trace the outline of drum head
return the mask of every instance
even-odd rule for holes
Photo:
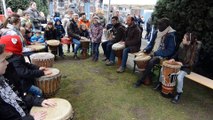
[[[67,100],[59,98],[50,98],[52,99],[58,104],[54,107],[47,107],[49,108],[41,107],[34,107],[36,106],[32,107],[32,108],[30,112],[31,113],[33,113],[43,111],[47,112],[47,114],[45,120],[66,120],[73,117],[73,110],[71,105]]]
[[[135,59],[135,61],[147,61],[151,59],[151,56],[147,55],[142,55],[144,56],[137,56]]]
[[[46,43],[51,46],[58,46],[60,43],[60,41],[58,40],[47,40]]]
[[[175,62],[169,63],[167,59],[166,61],[163,62],[163,66],[171,68],[180,69],[181,67],[181,65],[179,63]]]
[[[56,76],[60,74],[60,71],[56,68],[46,68],[52,72],[52,74],[44,76],[42,76],[36,80],[49,80],[46,78],[51,78]]]
[[[44,60],[49,59],[56,57],[51,53],[47,52],[46,52],[41,52],[39,53],[35,53],[31,55],[30,54],[30,59],[46,59]]]
[[[114,50],[120,50],[125,48],[125,44],[119,42],[114,44],[113,43],[112,48]]]
[[[29,48],[33,50],[38,51],[45,49],[45,46],[40,44],[35,44],[37,45],[30,45],[26,47]]]

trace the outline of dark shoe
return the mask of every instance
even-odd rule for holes
[[[133,84],[133,87],[136,88],[140,87],[142,83],[141,83],[139,79],[137,82]]]
[[[114,64],[114,62],[110,61],[106,63],[105,62],[106,66],[113,66]]]
[[[177,93],[173,99],[171,101],[172,103],[177,104],[178,103],[180,99],[181,93]]]
[[[153,89],[156,90],[161,90],[162,89],[162,85],[161,82],[158,82],[154,87]]]
[[[106,61],[107,59],[105,56],[102,60],[102,61]]]
[[[72,56],[75,57],[73,58],[77,60],[78,59],[81,59],[76,55]]]
[[[118,73],[123,73],[125,70],[126,69],[120,66],[116,71]]]

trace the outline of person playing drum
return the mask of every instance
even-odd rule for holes
[[[13,54],[10,58],[6,59],[10,62],[9,63],[6,74],[4,75],[8,80],[12,80],[15,79],[20,82],[21,82],[21,88],[23,92],[28,92],[38,96],[42,96],[42,91],[37,87],[33,85],[34,79],[41,76],[51,74],[50,70],[49,72],[45,67],[39,67],[35,65],[25,62],[24,55],[23,57],[22,50],[22,44],[19,36],[15,35],[15,36],[6,35],[8,36],[5,36],[1,37],[0,44],[4,44],[5,46],[5,50]]]
[[[134,85],[135,88],[138,88],[144,81],[148,76],[150,76],[151,71],[154,66],[154,65],[159,64],[161,59],[164,58],[170,57],[174,54],[176,45],[176,40],[175,42],[176,34],[175,36],[176,31],[170,26],[170,22],[168,18],[161,18],[158,22],[158,31],[157,31],[153,34],[151,42],[148,45],[143,51],[143,52],[151,55],[152,57],[148,63],[142,76]]]
[[[17,83],[16,79],[10,80],[8,83],[8,80],[2,75],[5,74],[5,73],[8,63],[6,59],[9,55],[8,53],[4,52],[4,47],[6,47],[2,44],[0,44],[0,119],[3,120],[13,119],[32,120],[42,120],[45,118],[46,114],[46,112],[38,112],[29,114],[29,107],[30,109],[33,105],[37,106],[48,107],[52,107],[56,106],[56,102],[48,99],[44,99],[40,97],[32,96],[28,94],[22,94],[21,90],[19,89],[18,89],[20,85],[20,82]]]
[[[128,59],[128,53],[138,52],[140,50],[141,42],[141,36],[143,36],[139,33],[141,33],[140,29],[134,22],[134,17],[130,16],[128,16],[127,19],[127,23],[128,27],[126,32],[125,43],[124,41],[125,47],[123,51],[122,57],[122,61],[121,65],[117,70],[118,73],[121,73],[125,71],[127,59]],[[114,64],[115,58],[115,54],[113,51],[110,56],[110,62],[111,60]]]
[[[171,101],[171,102],[177,104],[183,91],[183,82],[185,75],[190,74],[191,70],[191,69],[196,63],[198,59],[198,54],[201,44],[201,43],[197,41],[197,38],[195,34],[187,32],[185,34],[177,52],[175,54],[169,61],[170,63],[177,62],[177,63],[182,65],[180,70],[177,75],[177,79],[176,94],[172,100]],[[160,80],[161,82],[161,79]]]
[[[105,54],[106,58],[104,60],[106,61],[106,65],[114,64],[113,63],[113,61],[109,61],[112,49],[112,45],[115,43],[122,41],[126,40],[125,39],[125,34],[126,30],[125,26],[123,26],[120,22],[119,24],[119,20],[117,16],[113,16],[111,21],[113,25],[112,30],[111,30],[113,34],[113,38],[110,40],[109,40],[105,43],[103,44],[107,44],[106,45],[105,49],[104,48],[103,46],[105,45],[102,45],[103,49],[104,50],[105,50]]]

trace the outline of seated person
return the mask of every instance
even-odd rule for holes
[[[32,36],[30,40],[31,40],[31,43],[44,43],[45,41],[43,35],[42,35],[40,30],[35,30],[35,34]]]
[[[201,44],[198,43],[196,35],[193,33],[186,33],[184,36],[182,41],[177,52],[176,53],[169,61],[169,63],[175,62],[175,61],[182,65],[180,71],[177,75],[177,83],[176,94],[172,100],[171,102],[174,103],[178,103],[178,102],[183,91],[183,82],[185,75],[190,74],[191,70],[191,69],[196,63],[198,59],[198,54]],[[160,81],[161,83],[162,81],[162,76],[161,74]],[[161,86],[161,85],[162,84],[158,85]]]
[[[118,73],[121,73],[125,71],[127,59],[128,59],[128,53],[138,52],[140,50],[141,42],[141,32],[139,27],[135,24],[134,19],[132,16],[128,16],[127,19],[127,25],[128,25],[126,33],[125,42],[124,41],[125,47],[123,51],[122,57],[122,61],[121,65],[117,70]],[[112,51],[110,57],[110,61],[109,65],[113,65],[110,63],[114,63],[115,61],[115,55],[114,51]]]
[[[148,63],[142,76],[134,85],[135,88],[139,87],[144,81],[146,78],[146,77],[150,76],[151,71],[154,66],[154,65],[159,64],[161,59],[170,57],[174,54],[176,45],[176,41],[175,40],[176,36],[175,35],[176,31],[170,27],[170,23],[168,18],[163,18],[158,21],[158,30],[153,36],[151,41],[148,45],[143,51],[144,53],[149,54],[153,57],[151,59]]]
[[[26,30],[24,36],[23,36],[25,39],[27,45],[31,45],[31,41],[32,33],[30,30]]]
[[[5,45],[5,49],[7,52],[11,52],[13,55],[9,58],[7,59],[9,63],[6,74],[4,76],[9,80],[17,79],[18,80],[21,82],[21,87],[23,92],[28,92],[38,96],[42,96],[42,91],[37,87],[33,85],[34,81],[34,79],[42,76],[51,74],[50,70],[49,72],[45,67],[39,67],[35,65],[25,62],[24,55],[23,57],[22,50],[22,46],[20,38],[18,35],[12,36],[8,35],[6,36],[1,37],[0,44],[4,44]]]
[[[113,24],[112,30],[111,30],[113,34],[113,38],[112,39],[107,41],[106,46],[106,65],[114,64],[113,63],[113,61],[109,61],[111,52],[112,50],[112,46],[113,44],[118,42],[123,41],[125,40],[126,30],[126,28],[120,23],[119,22],[118,18],[117,16],[113,16],[111,22],[112,20],[112,26]]]
[[[0,119],[3,120],[19,120],[17,119],[24,120],[42,120],[45,118],[46,114],[46,112],[29,113],[30,109],[33,105],[37,106],[48,107],[53,107],[57,104],[55,102],[51,100],[45,99],[39,97],[35,97],[27,94],[21,94],[17,88],[15,88],[19,86],[13,86],[18,84],[15,83],[15,79],[13,80],[14,82],[10,84],[7,83],[7,79],[2,75],[5,74],[5,73],[8,63],[5,58],[9,55],[5,52],[4,51],[4,45],[2,44],[0,44]]]

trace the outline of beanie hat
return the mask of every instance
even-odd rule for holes
[[[4,44],[5,46],[5,50],[6,52],[10,52],[14,54],[21,55],[22,55],[22,42],[19,36],[17,35],[5,35],[7,36],[2,36],[0,40],[0,44]]]

